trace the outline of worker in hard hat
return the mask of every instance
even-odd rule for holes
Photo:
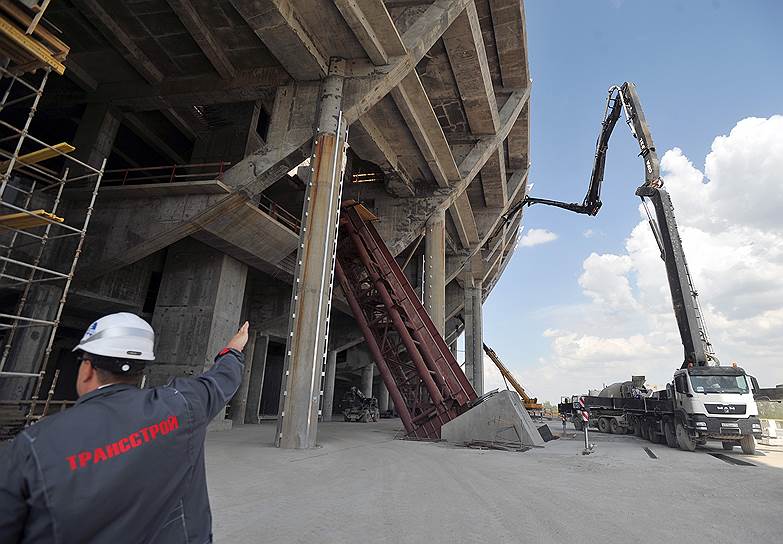
[[[204,442],[208,422],[223,410],[240,385],[243,372],[243,350],[249,336],[246,322],[217,355],[214,366],[196,378],[175,378],[166,386],[144,389],[136,387],[145,366],[153,359],[154,333],[148,322],[128,312],[105,316],[90,325],[75,350],[79,364],[76,388],[80,398],[71,409],[45,418],[20,433],[0,455],[0,543],[159,543],[212,542],[211,517],[205,477]]]

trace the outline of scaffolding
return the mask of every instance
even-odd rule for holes
[[[29,55],[12,56],[14,48],[4,45],[1,50],[9,61],[0,70],[0,234],[0,439],[8,437],[45,416],[53,406],[63,410],[68,402],[52,401],[60,372],[50,361],[57,332],[82,249],[103,174],[105,162],[98,169],[68,155],[74,148],[65,142],[51,145],[32,135],[30,129],[50,74],[58,69],[47,62],[31,63]],[[30,41],[35,36],[26,35],[19,51],[31,51]],[[64,190],[74,185],[80,188],[64,202]],[[1,16],[4,27],[14,22]],[[89,196],[86,200],[78,198],[86,189]],[[5,39],[12,39],[17,34],[5,32]]]

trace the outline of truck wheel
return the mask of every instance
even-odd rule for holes
[[[634,419],[633,422],[632,426],[633,430],[633,434],[637,437],[642,437],[642,427],[641,423],[638,419]]]
[[[648,436],[649,441],[655,444],[660,444],[661,440],[656,428],[656,425],[653,421],[648,424]]]
[[[732,451],[736,443],[729,441],[722,441],[722,446],[723,450]]]
[[[687,430],[684,427],[681,422],[677,422],[675,429],[678,445],[681,450],[693,452],[696,448],[696,440],[688,434]]]
[[[756,448],[756,443],[754,437],[751,435],[745,435],[741,440],[740,445],[743,453],[747,455],[754,455]]]
[[[617,420],[615,419],[610,419],[609,422],[610,430],[612,434],[625,434],[625,432],[623,428],[621,428]]]
[[[607,433],[610,431],[610,427],[609,420],[605,418],[600,418],[598,421],[598,430],[603,433]]]
[[[677,448],[678,446],[677,440],[673,424],[669,421],[664,422],[664,433],[667,446],[671,448]]]

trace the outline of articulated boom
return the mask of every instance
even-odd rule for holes
[[[527,197],[511,208],[503,219],[509,221],[526,206],[542,204],[558,207],[577,213],[595,216],[601,208],[600,191],[603,180],[609,139],[622,111],[633,136],[638,142],[645,169],[645,182],[635,191],[645,204],[650,225],[664,260],[675,314],[684,350],[683,369],[692,364],[696,366],[705,366],[711,361],[718,363],[711,346],[698,302],[697,293],[693,286],[679,235],[670,197],[663,187],[658,156],[634,84],[626,82],[619,86],[614,86],[609,89],[602,127],[597,141],[594,164],[587,193],[582,203],[569,203],[546,199]],[[645,199],[650,199],[655,210],[655,218],[649,211]]]

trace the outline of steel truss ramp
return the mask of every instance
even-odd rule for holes
[[[396,409],[401,418],[409,438],[440,439],[441,426],[468,410],[477,395],[395,260],[371,222],[369,211],[354,203],[346,203],[341,217],[337,254],[336,275],[370,350]]]

